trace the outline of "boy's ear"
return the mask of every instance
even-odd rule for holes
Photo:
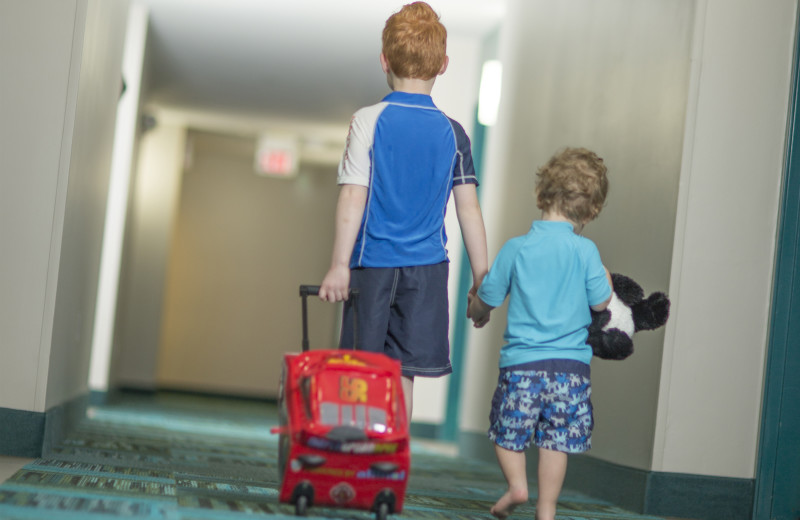
[[[440,75],[444,74],[446,70],[449,63],[449,57],[447,56],[445,56],[442,66],[439,72],[438,71],[438,75]]]
[[[381,52],[379,57],[380,61],[381,67],[384,73],[387,74],[390,72],[390,67],[388,61],[383,52]]]

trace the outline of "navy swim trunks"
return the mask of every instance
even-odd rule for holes
[[[359,289],[358,306],[358,338],[359,348],[367,351],[384,353],[401,362],[403,376],[410,377],[418,376],[435,377],[446,375],[452,372],[449,354],[449,324],[448,281],[449,263],[444,262],[432,265],[391,268],[352,268],[350,287]],[[344,306],[340,348],[348,349],[353,348],[352,303],[349,299]]]

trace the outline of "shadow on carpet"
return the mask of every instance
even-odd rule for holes
[[[261,402],[172,394],[159,394],[150,396],[128,395],[109,405],[90,407],[85,420],[46,457],[27,465],[0,486],[0,520],[101,520],[121,517],[174,520],[294,518],[294,506],[278,503],[277,438],[268,431],[277,424],[276,406]],[[504,491],[504,479],[496,464],[445,455],[412,440],[412,465],[403,513],[389,518],[428,519],[493,519],[488,509]],[[654,516],[638,515],[565,489],[559,504],[559,520],[629,519],[634,520],[661,520]],[[310,507],[308,518],[373,519],[375,515],[367,511]],[[530,503],[518,508],[512,518],[534,518],[535,495]],[[535,494],[535,483],[531,482],[531,493]]]

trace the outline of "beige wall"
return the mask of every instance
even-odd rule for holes
[[[0,54],[4,70],[0,78],[0,158],[0,243],[3,249],[0,282],[0,340],[3,362],[0,366],[0,407],[42,412],[88,390],[86,384],[100,246],[116,103],[119,94],[121,61],[127,2],[34,0],[3,2],[0,6]]]
[[[191,132],[188,138],[192,164],[184,170],[174,236],[171,244],[165,289],[163,320],[157,374],[158,386],[248,395],[276,397],[283,353],[301,350],[301,330],[299,284],[318,284],[328,267],[333,238],[331,223],[338,193],[335,165],[318,168],[303,166],[295,179],[275,179],[257,175],[254,170],[255,138]],[[310,334],[313,348],[331,348],[335,331],[336,306],[323,304],[314,298],[309,301]]]

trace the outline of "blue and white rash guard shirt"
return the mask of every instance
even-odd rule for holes
[[[353,184],[368,187],[368,196],[365,210],[349,267],[399,267],[437,264],[447,260],[444,219],[447,203],[454,185],[471,183],[478,185],[473,165],[469,139],[461,125],[448,117],[436,107],[429,95],[393,91],[379,103],[356,111],[351,121],[344,155],[339,166],[338,184]]]

